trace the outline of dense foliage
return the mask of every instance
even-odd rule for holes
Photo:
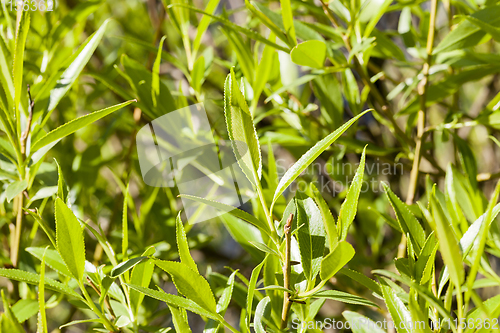
[[[498,330],[500,275],[499,173],[500,85],[500,5],[494,0],[443,1],[341,0],[222,1],[218,0],[89,1],[1,2],[0,33],[0,241],[0,284],[2,291],[1,332],[97,331],[110,332],[281,332],[317,332],[331,328],[356,332],[486,332]],[[183,197],[176,187],[154,187],[144,184],[135,139],[139,130],[149,122],[178,109],[203,102],[216,140],[230,140],[238,163],[256,192],[252,200],[238,209],[199,197]],[[226,213],[203,223],[190,224],[184,216],[181,197]],[[244,155],[236,142],[243,142],[248,149]]]

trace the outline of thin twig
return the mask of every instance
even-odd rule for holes
[[[284,284],[284,288],[290,289],[291,263],[291,232],[293,217],[291,213],[284,227],[285,241],[285,258],[283,266]],[[285,291],[284,294],[283,306],[281,322],[281,329],[285,329],[287,326],[289,313],[292,303],[290,299],[290,295],[288,291]]]
[[[406,201],[407,204],[412,204],[414,200],[418,183],[420,163],[425,132],[426,116],[427,109],[426,105],[427,101],[427,93],[429,85],[429,72],[432,61],[432,54],[434,42],[436,18],[437,10],[438,0],[431,0],[431,10],[427,43],[427,57],[422,70],[423,77],[418,86],[418,93],[420,97],[420,108],[418,114],[416,144],[412,170],[410,176],[410,183],[408,189]],[[406,245],[406,238],[403,234],[398,251],[398,257],[400,258],[404,256]]]

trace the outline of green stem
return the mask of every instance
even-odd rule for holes
[[[283,287],[290,290],[291,266],[291,232],[293,217],[291,213],[284,227],[285,241],[285,257],[283,267],[284,282]],[[281,324],[281,329],[285,329],[287,327],[290,308],[292,303],[290,299],[290,295],[288,291],[284,291]]]
[[[83,283],[79,282],[79,286],[86,300],[87,305],[91,308],[94,313],[102,320],[103,320],[103,324],[108,331],[112,332],[116,332],[118,331],[105,315],[97,308],[90,296],[86,290],[85,286]]]

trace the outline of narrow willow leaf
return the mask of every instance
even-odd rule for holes
[[[97,111],[75,119],[68,122],[53,130],[42,137],[32,145],[31,150],[32,154],[38,150],[52,143],[57,142],[63,138],[92,123],[134,102],[136,100],[132,100],[110,107]]]
[[[40,281],[40,275],[33,273],[20,270],[16,269],[10,269],[0,268],[0,276],[4,277],[8,279],[23,282],[34,285],[38,285]],[[45,288],[70,296],[71,296],[83,301],[83,298],[72,289],[59,282],[46,277],[44,280]]]
[[[153,274],[154,268],[154,261],[151,259],[147,260],[147,261],[137,265],[133,268],[130,280],[131,284],[141,287],[148,288]],[[136,290],[130,290],[130,302],[134,317],[137,317],[138,312],[144,298],[144,294]],[[156,249],[152,246],[141,255],[146,256],[152,256]]]
[[[444,318],[448,320],[453,321],[449,311],[444,307],[443,302],[434,295],[432,291],[427,288],[416,283],[410,279],[392,272],[384,270],[375,270],[371,273],[384,276],[393,279],[404,284],[409,287],[414,289],[431,305],[436,308],[440,315]],[[392,290],[394,290],[389,287],[386,287]]]
[[[215,20],[221,23],[235,31],[240,32],[252,39],[274,47],[274,48],[288,53],[290,50],[287,48],[271,42],[264,37],[260,34],[254,31],[240,26],[222,17],[213,15],[195,7],[187,4],[183,4],[179,3],[180,4],[170,5],[171,6],[179,6],[190,9],[192,11],[197,12],[210,17]]]
[[[59,329],[63,329],[62,328],[80,324],[91,323],[99,323],[104,324],[104,320],[95,318],[97,319],[75,320],[60,326],[59,325]],[[97,330],[96,328],[95,330]]]
[[[167,36],[163,36],[160,41],[158,48],[157,56],[154,62],[152,70],[152,85],[151,90],[153,106],[156,108],[157,106],[157,101],[159,100],[158,96],[160,93],[160,81],[159,74],[160,72],[161,58],[163,47],[164,42]]]
[[[44,291],[45,283],[45,253],[43,253],[40,269],[40,282],[38,286],[39,311],[37,329],[37,333],[48,333],[47,326],[47,322],[45,306],[45,289]]]
[[[5,93],[7,101],[5,108],[10,110],[13,109],[15,94],[14,84],[13,82],[11,69],[8,63],[7,59],[7,55],[9,52],[6,45],[0,39],[0,83]],[[8,124],[10,129],[13,130],[12,126],[12,122],[11,118],[7,116],[7,113],[5,113],[5,118],[1,118],[6,121],[4,125]],[[0,106],[0,113],[5,112]],[[9,134],[14,134],[13,132]]]
[[[263,321],[264,318],[266,318],[266,310],[268,310],[268,306],[269,306],[271,301],[269,296],[268,296],[264,298],[259,302],[255,311],[254,326],[255,333],[266,333],[265,327],[266,325]]]
[[[463,49],[477,45],[486,33],[482,31],[480,27],[468,20],[463,20],[458,26],[445,36],[445,37],[434,50],[433,54],[441,53],[459,49]],[[470,16],[489,25],[496,26],[500,21],[500,5],[495,5],[477,11]]]
[[[356,121],[370,110],[366,110],[347,122],[335,131],[320,141],[304,154],[291,168],[287,170],[285,174],[281,179],[273,198],[273,205],[277,199],[290,184],[325,150],[332,144]]]
[[[191,85],[194,90],[198,92],[201,92],[201,87],[205,78],[204,73],[205,75],[205,60],[204,56],[200,56],[196,61],[193,66],[193,69],[191,73]]]
[[[456,239],[455,234],[440,204],[435,196],[435,192],[432,193],[430,200],[430,205],[432,214],[435,224],[437,238],[439,242],[440,251],[444,262],[448,268],[450,274],[450,278],[453,284],[458,288],[459,288],[464,280],[464,270],[462,261],[462,257],[457,239]]]
[[[289,40],[286,35],[281,28],[277,26],[277,22],[272,19],[263,9],[258,3],[254,1],[250,2],[249,0],[245,0],[245,4],[247,9],[253,14],[278,37],[282,41],[289,46],[294,46]],[[268,12],[273,12],[269,10]]]
[[[374,307],[378,307],[378,305],[364,298],[358,296],[343,292],[335,290],[325,290],[318,292],[311,296],[317,298],[325,298],[349,304],[369,306]]]
[[[346,239],[349,229],[353,221],[357,211],[358,201],[359,196],[363,185],[363,179],[365,167],[365,158],[366,146],[363,151],[360,163],[358,168],[349,188],[347,195],[340,209],[337,226],[338,228],[339,240],[342,241]]]
[[[340,273],[359,283],[367,288],[379,296],[382,297],[382,293],[379,284],[370,278],[365,275],[358,272],[354,270],[352,270],[346,267],[344,267],[338,272]]]
[[[60,198],[57,198],[55,202],[56,237],[57,249],[68,269],[74,278],[81,282],[83,278],[85,262],[85,249],[84,238],[81,225],[73,213]]]
[[[174,325],[176,332],[183,332],[190,333],[192,332],[189,326],[186,310],[183,308],[177,307],[170,305],[168,305],[170,311],[172,316],[172,321]]]
[[[25,208],[25,212],[32,216],[45,233],[49,239],[54,248],[57,248],[56,241],[56,237],[55,233],[52,229],[40,216],[38,212],[36,213],[35,213],[30,210],[26,210]]]
[[[500,295],[496,295],[488,299],[483,302],[468,314],[467,321],[479,323],[480,327],[474,332],[479,333],[483,333],[495,331],[497,324],[491,319],[496,318],[500,315]],[[490,327],[486,328],[486,321],[490,320]],[[475,331],[468,326],[466,332]],[[485,309],[489,313],[487,314],[485,313]]]
[[[176,220],[176,237],[178,250],[181,261],[183,263],[194,271],[198,273],[199,272],[197,266],[190,253],[187,239],[184,227],[181,218],[181,212],[178,213]]]
[[[271,248],[265,244],[258,242],[253,241],[249,241],[249,243],[253,245],[256,248],[265,253],[271,254],[276,256],[276,257],[280,258],[280,257],[279,253],[275,250]]]
[[[328,245],[330,252],[335,248],[339,241],[337,231],[337,227],[335,221],[328,205],[321,194],[312,182],[310,186],[313,197],[321,213],[322,218],[324,225],[324,227],[328,237]]]
[[[324,42],[317,40],[311,40],[304,42],[297,45],[292,49],[290,54],[293,62],[298,65],[311,67],[312,68],[320,69],[324,67],[324,63],[326,56],[326,45]]]
[[[297,44],[297,40],[296,40],[294,23],[293,14],[291,6],[291,1],[289,0],[280,0],[284,29],[291,44],[293,45]]]
[[[83,43],[75,53],[73,57],[70,61],[70,64],[66,70],[60,76],[54,89],[51,89],[46,114],[42,122],[44,124],[52,112],[57,106],[63,97],[72,86],[90,59],[102,39],[109,20],[106,20],[97,31],[93,34]]]
[[[15,93],[14,106],[16,110],[16,117],[20,117],[20,113],[17,111],[19,107],[21,96],[25,91],[22,86],[23,78],[23,71],[24,55],[26,40],[28,33],[30,25],[30,12],[28,9],[27,11],[23,10],[22,12],[20,21],[18,23],[16,31],[15,48],[13,70],[13,80]],[[20,123],[20,119],[16,120]]]
[[[71,277],[72,276],[65,264],[60,255],[56,250],[52,249],[48,249],[40,247],[27,247],[26,251],[41,261],[43,257],[46,265],[58,272],[66,276]]]
[[[367,317],[364,316],[355,312],[349,311],[344,311],[342,314],[350,324],[351,329],[353,333],[385,333],[385,331],[378,327],[376,323]]]
[[[254,293],[255,289],[259,276],[260,273],[265,262],[267,258],[267,255],[266,258],[258,265],[253,269],[250,280],[248,285],[248,289],[246,303],[246,323],[248,327],[250,327],[253,305]]]
[[[297,193],[295,200],[297,212],[296,221],[298,229],[297,234],[297,238],[301,262],[305,278],[312,284],[315,280],[317,275],[321,268],[323,255],[326,242],[326,233],[321,213],[313,199],[304,195]]]
[[[124,199],[122,211],[122,257],[125,261],[128,257],[128,253],[127,255],[129,241],[128,224],[128,204],[130,195],[129,190],[130,183],[128,181],[124,194]]]
[[[17,302],[11,307],[14,314],[18,320],[19,324],[24,322],[28,319],[36,315],[37,314],[39,309],[38,300],[30,299],[22,299]]]
[[[65,202],[67,202],[68,188],[66,183],[60,166],[58,162],[54,159],[55,162],[57,166],[58,172],[57,194],[57,196],[63,200]]]
[[[24,333],[25,331],[18,321],[13,312],[4,292],[4,289],[1,290],[1,295],[3,306],[4,314],[2,314],[1,320],[0,324],[1,324],[0,328],[4,330],[8,330],[9,333]]]
[[[321,262],[320,276],[323,281],[327,281],[332,277],[352,259],[355,253],[354,249],[349,243],[345,241],[340,241],[337,245],[334,250],[329,253]]]
[[[27,188],[28,184],[27,180],[19,180],[21,181],[16,181],[8,185],[8,186],[5,192],[8,203],[9,202]]]
[[[381,289],[383,294],[384,300],[394,323],[394,325],[398,333],[412,333],[411,329],[406,327],[407,323],[412,323],[412,318],[410,313],[406,307],[403,302],[397,295],[396,291],[390,287],[390,286],[383,277],[380,282]]]
[[[204,15],[200,21],[197,28],[196,36],[193,42],[193,55],[196,55],[198,51],[201,44],[201,41],[209,25],[212,18],[210,16]],[[209,0],[209,1],[205,9],[205,13],[212,15],[213,15],[218,6],[220,2],[220,0]]]
[[[181,194],[180,197],[188,199],[209,205],[222,211],[230,214],[255,226],[268,234],[270,234],[268,224],[261,221],[252,215],[244,211],[229,205],[222,203],[202,198],[189,195]]]
[[[488,205],[487,210],[485,214],[485,218],[486,223],[482,223],[481,228],[478,235],[479,242],[477,247],[471,252],[472,258],[472,264],[471,269],[467,278],[467,284],[468,288],[465,294],[465,299],[467,303],[470,298],[473,289],[472,287],[475,280],[481,264],[481,260],[483,256],[491,224],[489,222],[493,213],[496,204],[500,195],[500,181],[498,181],[494,192]],[[450,278],[453,282],[453,276],[451,268],[450,271]],[[460,285],[456,285],[457,287]]]
[[[389,201],[395,213],[400,227],[404,234],[409,234],[414,247],[419,254],[425,242],[425,233],[420,223],[407,207],[390,189],[385,183],[383,183],[386,194]]]
[[[254,97],[252,103],[252,112],[254,112],[255,107],[257,104],[261,94],[268,80],[271,73],[274,55],[275,55],[275,50],[271,47],[269,45],[265,45],[260,61],[255,72],[255,77],[253,80],[253,87]],[[275,36],[272,32],[268,38],[271,42],[275,42]]]
[[[262,162],[261,151],[255,127],[253,123],[253,117],[248,107],[244,97],[236,81],[236,77],[233,69],[231,69],[229,74],[226,79],[224,87],[224,110],[228,132],[230,138],[233,146],[233,150],[241,168],[249,180],[257,187],[260,182],[262,167]]]
[[[179,293],[183,295],[208,311],[216,314],[216,302],[210,286],[205,278],[198,273],[194,271],[185,264],[177,262],[168,261],[164,261],[156,259],[154,264],[166,272],[171,275],[173,281]]]
[[[223,317],[228,307],[232,297],[235,281],[235,277],[238,271],[234,271],[230,276],[227,281],[226,285],[217,303],[217,313]],[[219,321],[209,320],[203,332],[206,333],[217,333],[221,325]]]
[[[220,319],[215,312],[209,311],[199,305],[193,301],[179,296],[168,294],[162,291],[158,291],[143,287],[131,284],[127,284],[130,288],[137,291],[142,293],[147,296],[151,297],[164,302],[169,305],[184,309],[202,316],[216,320]]]
[[[131,269],[135,266],[149,259],[145,256],[141,256],[139,257],[131,258],[126,261],[119,264],[112,269],[109,276],[113,278],[115,278],[123,274]]]

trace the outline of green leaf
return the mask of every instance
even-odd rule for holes
[[[183,308],[176,307],[171,305],[168,305],[170,311],[172,316],[172,321],[174,325],[176,332],[183,332],[190,333],[192,332],[189,326],[186,310]]]
[[[45,233],[49,239],[54,248],[57,248],[56,241],[56,236],[54,232],[50,226],[41,218],[38,212],[36,213],[35,213],[30,210],[26,210],[25,208],[25,212],[32,216]]]
[[[319,69],[323,68],[326,55],[326,45],[324,42],[316,40],[310,40],[305,42],[304,42],[297,45],[292,49],[290,54],[293,62],[298,65]]]
[[[232,68],[226,79],[224,87],[224,110],[228,134],[233,146],[233,150],[237,159],[239,165],[249,180],[256,186],[260,183],[262,168],[262,160],[260,146],[255,128],[253,124],[253,117],[248,107],[244,97],[236,81],[236,77]]]
[[[15,96],[15,90],[12,75],[11,69],[8,64],[7,55],[9,51],[3,41],[0,41],[0,83],[7,99],[7,103],[6,107],[10,110],[13,109],[14,102]],[[3,125],[6,126],[7,125],[11,131],[13,130],[12,125],[11,119],[8,115],[8,113],[3,114],[4,110],[0,105],[0,114],[2,118]],[[14,131],[9,134],[14,134]]]
[[[22,299],[17,302],[11,307],[13,312],[17,319],[19,323],[23,323],[23,322],[37,314],[39,309],[39,305],[37,300],[33,299]]]
[[[31,154],[50,144],[56,143],[63,138],[92,123],[134,102],[136,100],[132,100],[110,107],[97,111],[91,113],[81,117],[77,118],[66,123],[48,133],[42,137],[32,145],[31,150]]]
[[[349,188],[347,195],[340,209],[337,226],[338,228],[339,240],[342,241],[346,239],[348,232],[349,228],[351,225],[357,212],[358,200],[363,184],[363,180],[365,164],[365,158],[366,146],[363,151],[360,163],[358,168]]]
[[[16,117],[20,117],[20,113],[18,112],[21,96],[25,91],[22,87],[23,77],[23,71],[24,55],[26,40],[28,33],[30,25],[30,11],[25,11],[23,10],[17,25],[16,31],[15,48],[14,56],[13,73],[13,80],[15,93],[14,106],[16,110]],[[20,119],[17,119],[18,123],[20,123]]]
[[[217,313],[223,317],[228,307],[232,297],[235,281],[235,277],[238,271],[234,271],[230,276],[227,281],[226,285],[217,303]],[[206,333],[217,333],[221,325],[219,321],[209,320],[203,332]]]
[[[268,296],[264,298],[259,302],[255,311],[254,326],[255,333],[266,333],[265,327],[266,325],[263,321],[264,318],[266,318],[266,312],[270,309],[269,306],[271,301],[269,296]]]
[[[198,273],[194,271],[185,264],[183,263],[168,261],[163,261],[156,259],[154,264],[166,272],[171,275],[173,281],[179,293],[183,295],[208,311],[212,313],[216,313],[216,302],[210,286],[205,278]]]
[[[190,252],[186,235],[184,227],[181,218],[181,212],[178,213],[176,220],[176,233],[177,245],[180,258],[182,263],[186,264],[190,268],[194,271],[198,273],[198,269],[196,264],[191,255]]]
[[[265,253],[268,253],[274,255],[279,258],[281,258],[280,257],[279,253],[275,250],[271,248],[265,244],[258,242],[253,241],[249,241],[249,243],[253,245],[256,248]]]
[[[405,204],[395,195],[385,183],[383,183],[384,188],[388,199],[395,213],[400,227],[404,234],[409,234],[413,245],[419,254],[426,240],[424,231],[420,223]]]
[[[128,257],[128,253],[127,255],[129,241],[128,224],[128,204],[130,195],[129,190],[130,182],[128,182],[126,188],[124,192],[124,199],[122,213],[122,257],[125,261]]]
[[[201,92],[201,87],[205,78],[204,73],[205,75],[205,60],[204,56],[200,56],[196,61],[194,64],[193,69],[191,73],[191,85],[194,90],[198,92]]]
[[[3,306],[4,313],[1,318],[1,324],[0,328],[4,331],[11,333],[25,333],[25,331],[18,321],[14,314],[8,301],[4,293],[4,289],[1,290],[1,295]]]
[[[8,185],[6,191],[6,197],[8,202],[9,202],[27,188],[28,184],[27,180],[23,179],[25,180],[16,181]]]
[[[70,277],[73,275],[69,271],[65,264],[60,255],[56,250],[52,249],[47,249],[40,247],[29,247],[25,250],[41,261],[43,257],[46,265],[58,272],[66,276]]]
[[[160,79],[159,77],[161,61],[161,56],[163,48],[163,45],[166,38],[166,36],[163,36],[160,41],[158,48],[157,56],[154,62],[152,70],[152,77],[151,90],[153,106],[156,108],[157,106],[157,101],[159,100],[160,88]]]
[[[337,301],[348,304],[361,305],[374,307],[378,307],[378,305],[364,298],[358,296],[343,292],[335,290],[324,290],[314,294],[312,297],[317,298],[325,298]]]
[[[42,122],[43,125],[50,115],[52,111],[56,108],[60,101],[72,86],[92,56],[97,47],[101,41],[109,20],[106,20],[96,32],[89,37],[87,39],[74,54],[74,56],[69,60],[70,64],[59,78],[55,87],[50,92],[49,100],[46,114]],[[39,150],[33,148],[32,151]]]
[[[123,274],[131,269],[135,266],[149,259],[145,256],[140,256],[138,257],[132,258],[126,261],[119,264],[112,269],[109,276],[113,278],[115,278]]]
[[[412,322],[412,318],[410,313],[406,307],[403,302],[398,296],[395,290],[393,290],[383,277],[380,282],[381,289],[383,294],[384,300],[394,323],[394,325],[398,333],[404,332],[407,333],[412,333],[411,329],[406,328],[406,324]]]
[[[313,182],[310,185],[311,193],[321,213],[322,219],[324,226],[324,228],[328,236],[328,246],[331,252],[335,248],[339,240],[338,237],[336,224],[328,205],[321,194],[315,186]]]
[[[283,23],[285,32],[287,35],[291,44],[293,45],[297,44],[297,40],[296,40],[294,23],[293,14],[291,6],[290,0],[280,0],[282,13]]]
[[[316,144],[301,157],[291,168],[287,170],[285,174],[281,179],[275,192],[273,199],[273,206],[277,199],[290,184],[325,150],[356,121],[362,116],[371,110],[366,110],[350,120]]]
[[[450,278],[455,287],[459,288],[464,280],[464,270],[462,261],[462,257],[458,242],[455,236],[455,233],[446,216],[441,205],[438,201],[435,195],[435,191],[433,191],[430,200],[431,213],[434,219],[437,238],[439,242],[440,251],[444,262],[448,268],[450,274]]]
[[[378,327],[377,324],[367,317],[364,316],[355,312],[348,311],[344,311],[342,314],[346,319],[349,323],[353,333],[385,333],[385,331]]]
[[[313,283],[322,265],[323,254],[326,241],[326,234],[321,213],[313,199],[297,192],[295,199],[297,210],[296,222],[298,230],[297,233],[297,239],[300,253],[301,263],[303,269],[304,275],[309,282]]]
[[[142,293],[147,296],[151,297],[164,302],[169,305],[185,309],[196,314],[216,320],[219,320],[219,318],[215,312],[209,311],[199,305],[193,301],[179,296],[168,294],[162,291],[158,291],[143,287],[131,284],[127,284],[130,288],[137,291]]]
[[[23,282],[34,285],[38,285],[40,282],[40,275],[33,273],[20,270],[16,269],[10,269],[0,268],[0,276],[4,277],[8,279]],[[59,282],[46,277],[44,278],[45,288],[70,296],[71,296],[83,301],[83,298],[72,289]]]
[[[363,274],[354,270],[352,270],[346,267],[344,267],[338,272],[348,277],[352,280],[357,282],[372,291],[379,296],[382,297],[382,293],[379,284],[370,278]]]
[[[196,55],[200,47],[202,38],[206,31],[209,25],[211,20],[211,16],[204,15],[198,24],[196,36],[193,42],[193,55]],[[209,1],[205,9],[205,13],[212,15],[213,15],[218,6],[220,2],[220,0],[209,0]]]
[[[274,48],[288,53],[289,49],[269,41],[259,33],[249,29],[240,26],[222,17],[213,15],[209,13],[190,5],[186,4],[178,3],[180,4],[170,5],[171,6],[179,6],[190,9],[192,11],[197,12],[210,17],[215,20],[223,24],[231,29],[235,31],[240,32],[252,39],[274,47]]]
[[[275,53],[274,49],[268,45],[265,45],[262,54],[260,62],[257,67],[253,81],[253,85],[254,97],[252,103],[252,111],[253,113],[261,94],[268,80],[271,73],[273,61]],[[268,38],[271,42],[275,42],[275,36],[272,32]]]
[[[329,253],[321,262],[320,276],[323,281],[327,281],[332,277],[342,268],[354,257],[355,251],[353,247],[349,243],[345,241],[340,241],[337,245],[334,250]]]
[[[54,160],[57,166],[58,172],[57,194],[57,196],[63,200],[65,202],[67,201],[68,189],[67,185],[64,178],[61,168],[59,164],[55,158]]]
[[[40,282],[38,286],[39,311],[37,329],[37,333],[48,333],[47,326],[47,322],[45,306],[45,293],[44,289],[45,285],[44,280],[45,282],[45,253],[43,253],[40,269]]]
[[[252,271],[251,277],[248,285],[248,289],[246,303],[246,322],[248,327],[250,327],[252,313],[254,294],[255,289],[259,276],[260,273],[265,262],[267,258],[267,256],[260,264],[255,267]]]
[[[487,33],[490,34],[495,41],[500,42],[500,29],[477,18],[473,16],[465,16],[465,20],[466,19]]]
[[[145,262],[140,263],[133,268],[130,281],[133,285],[146,288],[149,286],[153,274],[154,268],[154,262],[151,258]],[[131,307],[135,318],[139,312],[139,308],[144,298],[144,294],[136,290],[130,290],[130,299]],[[154,254],[155,248],[152,246],[143,253],[143,256],[150,256]]]
[[[56,237],[57,249],[67,267],[71,274],[77,281],[81,282],[84,274],[85,258],[85,249],[84,238],[81,225],[73,213],[60,198],[57,198],[55,202]]]
[[[218,209],[240,219],[250,223],[260,229],[269,234],[269,228],[267,224],[261,221],[254,216],[244,211],[229,205],[215,201],[194,196],[182,194],[178,197],[184,198],[206,204]]]
[[[445,36],[445,37],[434,50],[433,54],[456,50],[463,49],[477,45],[482,39],[486,33],[482,31],[477,25],[468,20],[463,20],[458,26]],[[500,20],[500,5],[492,6],[477,11],[470,16],[473,18],[493,26],[497,25]]]

